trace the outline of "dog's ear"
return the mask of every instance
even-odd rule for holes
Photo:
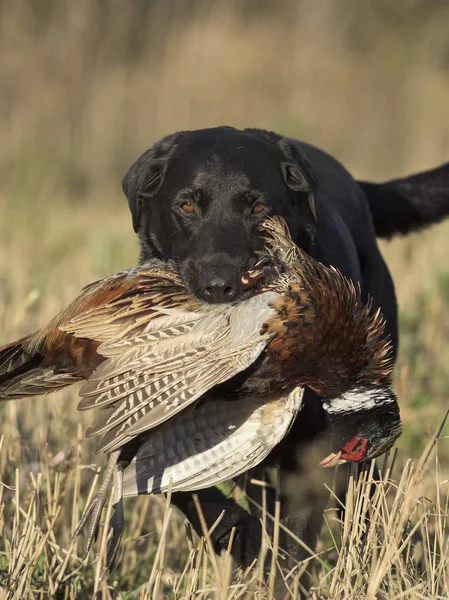
[[[169,160],[175,146],[175,141],[179,134],[173,134],[156,143],[153,147],[148,150],[133,164],[124,177],[122,181],[122,188],[127,198],[131,212],[134,231],[138,233],[141,222],[142,204],[155,196],[163,180]]]
[[[153,156],[153,148],[143,154],[130,168],[122,180],[122,188],[127,198],[132,216],[133,227],[135,232],[139,231],[142,204],[144,196],[151,195],[152,190],[154,192],[160,181],[163,169],[159,161],[154,161]]]
[[[313,232],[319,224],[319,214],[315,194],[315,190],[317,183],[317,177],[311,165],[299,149],[286,138],[282,138],[278,143],[287,160],[281,164],[283,174],[286,185],[292,190],[303,196],[307,199],[308,205],[313,222],[313,226],[310,232],[313,238]]]
[[[313,169],[308,161],[298,148],[286,138],[276,133],[269,131],[257,129],[249,129],[245,130],[262,138],[271,145],[276,146],[280,149],[286,160],[281,162],[281,166],[285,183],[292,190],[305,197],[307,201],[311,216],[313,220],[313,227],[309,228],[313,238],[314,231],[318,225],[319,215],[314,190],[317,183],[317,179]]]
[[[304,172],[297,163],[284,162],[281,166],[285,182],[290,189],[306,196],[312,216],[316,225],[318,224],[318,216],[316,200],[312,182],[307,177]]]

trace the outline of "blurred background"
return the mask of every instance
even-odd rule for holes
[[[449,2],[443,0],[137,0],[0,0],[0,180],[0,343],[5,343],[44,324],[74,297],[82,286],[97,278],[136,264],[138,250],[127,205],[121,190],[121,178],[134,160],[160,137],[178,130],[224,125],[270,129],[315,144],[337,157],[357,178],[380,181],[431,168],[449,160]],[[449,221],[420,234],[380,244],[397,285],[401,319],[401,350],[396,376],[404,423],[404,434],[399,443],[403,456],[417,456],[446,412],[449,381]],[[0,407],[7,443],[0,459],[0,472],[7,474],[15,465],[31,465],[37,451],[48,443],[52,455],[70,456],[78,421],[85,427],[92,416],[76,412],[76,391],[70,390],[34,403],[23,401]],[[447,439],[440,443],[440,458],[449,457]],[[91,445],[82,442],[88,461],[95,460]],[[64,534],[70,540],[70,522]]]
[[[123,1],[4,0],[0,2],[0,72],[2,117],[0,135],[0,342],[4,342],[46,322],[87,282],[136,263],[137,246],[120,180],[132,162],[158,138],[180,129],[203,128],[222,124],[267,128],[308,141],[336,155],[356,178],[384,180],[433,167],[449,159],[449,2],[420,0],[320,0],[227,0],[145,0]],[[449,221],[420,234],[381,244],[396,283],[401,310],[402,344],[396,380],[407,425],[402,444],[423,446],[422,435],[441,417],[449,385]],[[42,415],[42,425],[47,431],[52,420],[69,418],[56,401],[56,409]],[[30,444],[37,434],[32,427]]]

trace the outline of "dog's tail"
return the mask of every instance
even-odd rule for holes
[[[377,237],[389,238],[396,234],[408,234],[440,221],[449,215],[449,162],[440,167],[408,177],[381,183],[359,182],[367,197],[371,211]]]

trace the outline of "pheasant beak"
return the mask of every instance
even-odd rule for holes
[[[329,468],[337,466],[339,464],[343,464],[347,462],[346,460],[341,458],[342,454],[342,452],[340,451],[336,453],[332,453],[321,461],[320,460],[319,466],[326,468]]]
[[[332,453],[320,462],[319,465],[326,468],[333,467],[339,464],[343,464],[349,461],[354,462],[360,462],[366,458],[368,442],[370,441],[366,438],[358,437],[353,437],[341,447],[343,449],[336,453]]]

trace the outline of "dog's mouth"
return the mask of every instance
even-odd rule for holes
[[[275,258],[275,257],[264,254],[259,257],[259,258],[254,266],[240,275],[239,280],[240,288],[242,292],[249,291],[254,291],[272,281],[278,277],[282,270],[282,266]]]
[[[251,289],[263,280],[267,280],[278,273],[274,272],[275,267],[272,260],[266,256],[262,256],[253,267],[242,273],[239,278],[239,282],[242,290]]]
[[[245,290],[253,288],[260,280],[264,278],[264,271],[259,269],[254,269],[242,274],[239,279],[240,287],[241,290],[245,291]]]
[[[242,264],[239,268],[230,263],[230,268],[235,269],[235,273],[234,278],[230,278],[230,285],[234,292],[229,299],[225,297],[211,300],[205,293],[205,285],[201,280],[202,272],[198,262],[189,259],[181,263],[179,267],[179,273],[189,293],[205,303],[238,302],[245,300],[253,295],[258,293],[264,286],[272,282],[280,273],[281,269],[276,258],[261,252],[256,252],[244,267]],[[227,267],[227,264],[224,260],[221,264],[224,271]],[[221,268],[218,264],[216,271],[218,275],[221,273]]]

